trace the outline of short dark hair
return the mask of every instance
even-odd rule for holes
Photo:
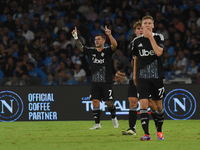
[[[95,38],[97,36],[101,36],[105,41],[106,39],[106,38],[104,34],[103,33],[100,33],[96,34]]]
[[[35,68],[35,66],[33,62],[28,62],[28,66],[29,65],[34,68]]]

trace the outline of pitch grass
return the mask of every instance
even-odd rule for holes
[[[143,134],[139,119],[137,122],[137,136],[130,136],[122,135],[120,131],[128,129],[128,120],[119,120],[120,125],[118,129],[114,129],[111,120],[106,121],[102,120],[101,123],[103,128],[99,130],[90,130],[88,129],[94,125],[94,121],[69,121],[27,122],[0,122],[0,150],[56,150],[122,150],[136,149],[135,150],[143,149],[152,150],[150,149],[173,150],[200,150],[200,120],[189,120],[181,121],[165,120],[163,130],[165,141],[156,141],[156,133],[153,121],[150,121],[150,132],[152,140],[150,141],[140,141],[139,139]]]

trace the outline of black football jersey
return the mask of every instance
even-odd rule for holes
[[[154,51],[151,44],[149,39],[144,37],[145,36],[141,35],[133,39],[133,40],[131,43],[131,47],[133,56],[137,56],[138,58],[138,64],[137,69],[138,69],[137,73],[137,77],[142,78],[149,79],[153,79],[164,78],[164,71],[162,62],[160,57],[157,56]],[[162,34],[153,33],[153,36],[158,46],[162,47],[164,50],[164,38]]]
[[[91,62],[92,78],[92,82],[101,82],[112,83],[112,59],[113,49],[112,51],[111,47],[106,47],[100,52],[99,53],[95,47],[85,47],[84,45],[83,50],[83,52],[90,58]]]

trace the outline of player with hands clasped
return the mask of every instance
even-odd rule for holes
[[[85,53],[89,57],[91,61],[91,65],[92,75],[91,84],[90,99],[92,100],[93,106],[93,116],[95,121],[95,125],[91,128],[89,129],[99,129],[101,128],[100,121],[100,102],[101,100],[105,101],[109,111],[111,114],[111,116],[114,128],[118,128],[119,125],[116,116],[116,112],[114,104],[114,95],[112,87],[112,55],[115,51],[117,46],[117,42],[116,41],[113,37],[110,30],[105,25],[105,34],[109,37],[111,44],[111,46],[105,47],[104,46],[106,39],[105,35],[103,34],[97,34],[95,37],[95,47],[89,47],[83,46],[79,40],[78,39],[77,30],[76,26],[75,28],[72,32],[72,34],[75,40],[75,43],[78,49]]]
[[[142,140],[151,140],[151,138],[149,132],[149,120],[147,108],[148,108],[148,100],[150,96],[152,97],[156,104],[157,122],[157,140],[164,140],[164,137],[162,131],[162,127],[164,119],[164,111],[162,103],[162,99],[164,98],[165,94],[165,89],[163,85],[164,71],[160,56],[162,55],[164,46],[164,39],[163,35],[155,33],[152,32],[152,31],[154,27],[154,21],[152,17],[147,15],[142,18],[142,21],[143,35],[136,37],[133,41],[132,47],[134,59],[134,82],[137,86],[138,97],[140,101],[140,115],[142,127],[144,131],[145,135],[139,139]]]

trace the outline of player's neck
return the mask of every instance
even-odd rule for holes
[[[104,49],[103,45],[102,47],[97,48],[97,51],[100,52]]]

